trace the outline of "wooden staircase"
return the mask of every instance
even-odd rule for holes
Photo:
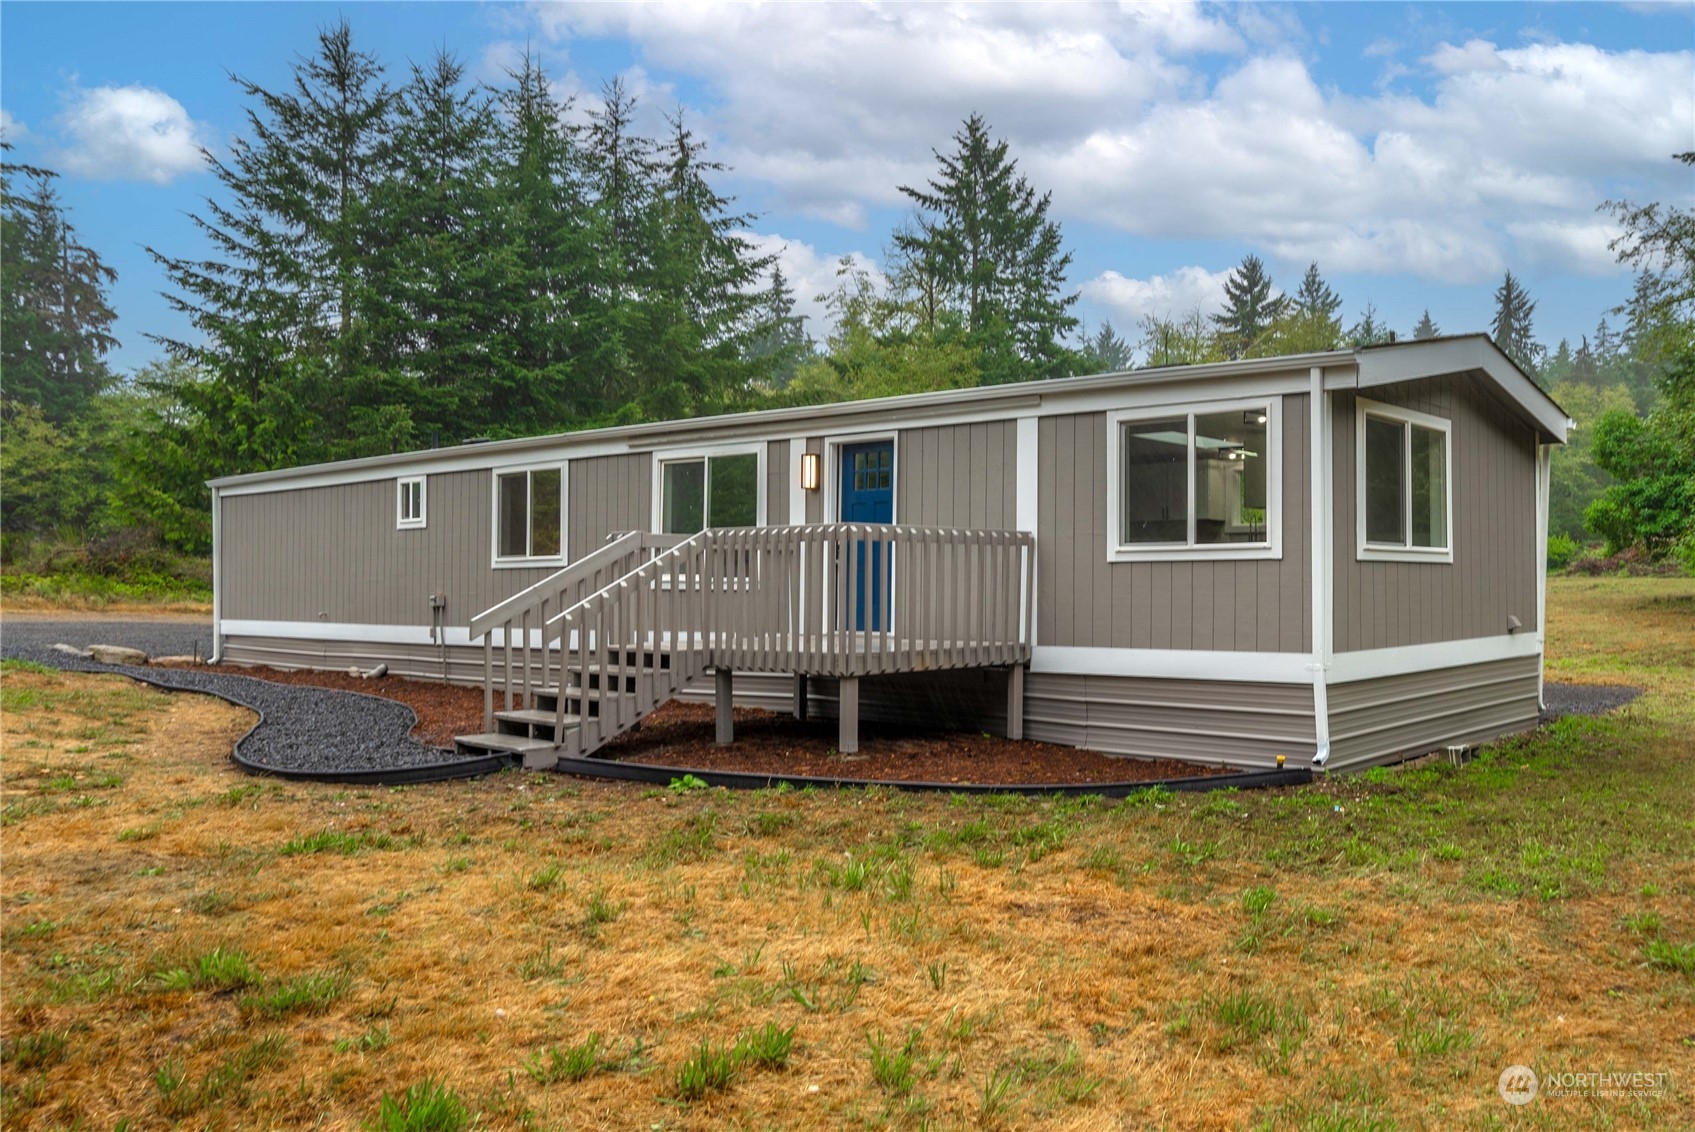
[[[512,752],[533,770],[554,767],[560,759],[588,757],[710,671],[715,671],[721,741],[727,741],[732,672],[789,673],[838,679],[844,751],[857,749],[858,685],[862,676],[959,668],[1009,668],[1009,731],[1021,729],[1022,669],[1031,656],[1035,551],[1033,535],[1014,531],[969,531],[857,524],[707,530],[687,538],[631,533],[614,537],[591,555],[472,619],[470,635],[485,642],[484,730],[455,739],[461,753]]]

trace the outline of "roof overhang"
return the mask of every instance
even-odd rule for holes
[[[1536,429],[1543,443],[1564,443],[1573,424],[1566,412],[1485,335],[1476,334],[1368,347],[1357,351],[1357,387],[1363,389],[1446,374],[1473,374],[1486,378],[1496,399],[1522,420]]]

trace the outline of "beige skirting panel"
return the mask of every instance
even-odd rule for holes
[[[1331,747],[1330,770],[1348,770],[1397,761],[1454,745],[1471,745],[1534,727],[1539,715],[1539,657],[1525,657],[1334,685],[1329,688]]]

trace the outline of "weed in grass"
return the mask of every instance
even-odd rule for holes
[[[676,1100],[686,1103],[700,1100],[711,1093],[727,1089],[735,1080],[739,1070],[739,1060],[736,1048],[713,1043],[703,1037],[695,1051],[676,1070],[673,1077],[672,1095]]]
[[[1471,1049],[1476,1043],[1476,1035],[1447,1017],[1439,1017],[1427,1023],[1410,1017],[1403,1026],[1396,1040],[1397,1051],[1403,1055],[1417,1057],[1435,1057]]]
[[[349,856],[355,855],[367,849],[386,850],[401,848],[405,842],[388,834],[352,833],[330,830],[324,830],[315,834],[298,836],[289,840],[278,851],[281,856],[299,856],[327,853]]]
[[[217,889],[211,889],[204,892],[197,893],[188,900],[187,906],[196,913],[210,917],[222,916],[237,908],[238,900],[232,893]]]
[[[753,815],[748,824],[749,832],[757,836],[767,837],[774,836],[791,826],[795,820],[792,815],[780,812],[763,811]]]
[[[781,1027],[775,1022],[767,1022],[764,1027],[743,1036],[738,1040],[735,1051],[739,1062],[766,1069],[780,1069],[786,1066],[792,1050],[795,1032],[795,1026]]]
[[[1081,866],[1084,870],[1117,873],[1123,866],[1122,854],[1115,848],[1108,846],[1097,846],[1084,857]]]
[[[1642,935],[1657,935],[1663,926],[1661,917],[1656,912],[1649,911],[1627,914],[1622,921],[1624,927],[1631,932]]]
[[[443,1083],[433,1078],[427,1079],[410,1087],[398,1099],[385,1092],[382,1096],[376,1116],[364,1125],[366,1132],[461,1132],[470,1125],[472,1114],[463,1100]]]
[[[873,1080],[886,1093],[896,1096],[904,1096],[910,1093],[916,1082],[917,1050],[922,1031],[917,1027],[912,1027],[900,1045],[895,1045],[879,1031],[868,1033],[869,1057]]]
[[[596,1031],[577,1044],[563,1048],[551,1047],[532,1056],[525,1061],[524,1070],[536,1081],[544,1086],[564,1082],[576,1082],[586,1078],[603,1068],[602,1053],[603,1037]]]
[[[525,957],[518,966],[519,975],[527,981],[563,978],[567,963],[563,957],[555,958],[552,943],[546,943],[540,951]]]
[[[667,788],[672,795],[678,795],[690,792],[710,789],[709,784],[694,774],[686,774],[678,778],[672,778]]]
[[[1198,867],[1214,857],[1217,851],[1217,842],[1208,842],[1197,844],[1175,836],[1169,846],[1171,854],[1182,866],[1192,869]]]
[[[1175,792],[1161,785],[1157,785],[1131,791],[1121,804],[1121,809],[1152,808],[1163,808],[1171,803],[1176,797]]]
[[[583,920],[585,930],[591,934],[597,931],[600,926],[614,922],[620,917],[625,907],[624,902],[615,902],[609,899],[604,889],[597,888],[591,895],[585,909]]]
[[[551,892],[562,891],[568,886],[563,867],[560,862],[552,862],[533,873],[526,882],[526,886],[529,890],[539,892]]]
[[[977,1090],[979,1099],[978,1120],[983,1126],[997,1123],[1009,1113],[1016,1099],[1013,1091],[1020,1082],[1020,1076],[1015,1067],[998,1067],[991,1071]]]
[[[220,945],[180,966],[161,971],[156,978],[169,990],[201,990],[224,991],[241,989],[260,983],[261,974],[241,949],[227,949]]]
[[[386,1048],[392,1043],[392,1035],[388,1024],[373,1025],[357,1038],[339,1038],[334,1045],[335,1051],[339,1053],[357,1052],[362,1053],[376,1052]]]
[[[274,1034],[245,1045],[206,1073],[197,1084],[190,1084],[183,1065],[174,1059],[169,1060],[155,1072],[154,1077],[161,1112],[168,1117],[179,1119],[216,1104],[228,1102],[240,1103],[245,1097],[248,1083],[257,1072],[282,1061],[286,1056],[288,1044],[284,1035]]]
[[[926,964],[926,972],[931,986],[938,993],[945,991],[948,971],[948,964],[944,961],[932,961]]]
[[[1695,943],[1676,943],[1657,938],[1648,941],[1644,948],[1644,954],[1650,966],[1661,969],[1678,972],[1687,975],[1695,976]]]
[[[998,869],[1005,863],[1005,853],[999,850],[985,846],[980,846],[973,851],[972,857],[973,861],[978,867],[989,870]]]
[[[702,861],[719,851],[715,838],[718,817],[710,808],[699,814],[692,815],[679,825],[668,830],[655,841],[648,855],[653,863],[661,866]]]
[[[121,829],[116,835],[116,840],[120,842],[138,842],[156,839],[162,831],[162,824],[157,822],[138,827],[132,827]]]
[[[1257,917],[1266,912],[1276,898],[1275,890],[1266,886],[1257,886],[1243,891],[1241,900],[1244,911],[1250,916]]]
[[[346,972],[309,973],[268,986],[255,993],[243,997],[240,1004],[243,1010],[266,1018],[277,1018],[297,1013],[323,1014],[348,990],[352,980]]]
[[[26,1072],[51,1066],[62,1060],[66,1054],[68,1030],[44,1030],[22,1035],[12,1042],[0,1043],[0,1059],[19,1071]]]

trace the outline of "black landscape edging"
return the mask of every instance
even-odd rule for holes
[[[562,773],[597,778],[665,785],[689,774],[709,785],[741,790],[769,788],[785,784],[793,788],[818,787],[861,789],[879,787],[904,791],[973,794],[997,794],[1123,797],[1155,786],[1178,792],[1202,792],[1225,788],[1247,789],[1308,784],[1314,779],[1310,767],[1128,782],[1098,783],[1019,784],[950,783],[901,780],[878,780],[766,774],[656,765],[586,758],[560,757],[554,769]]]

